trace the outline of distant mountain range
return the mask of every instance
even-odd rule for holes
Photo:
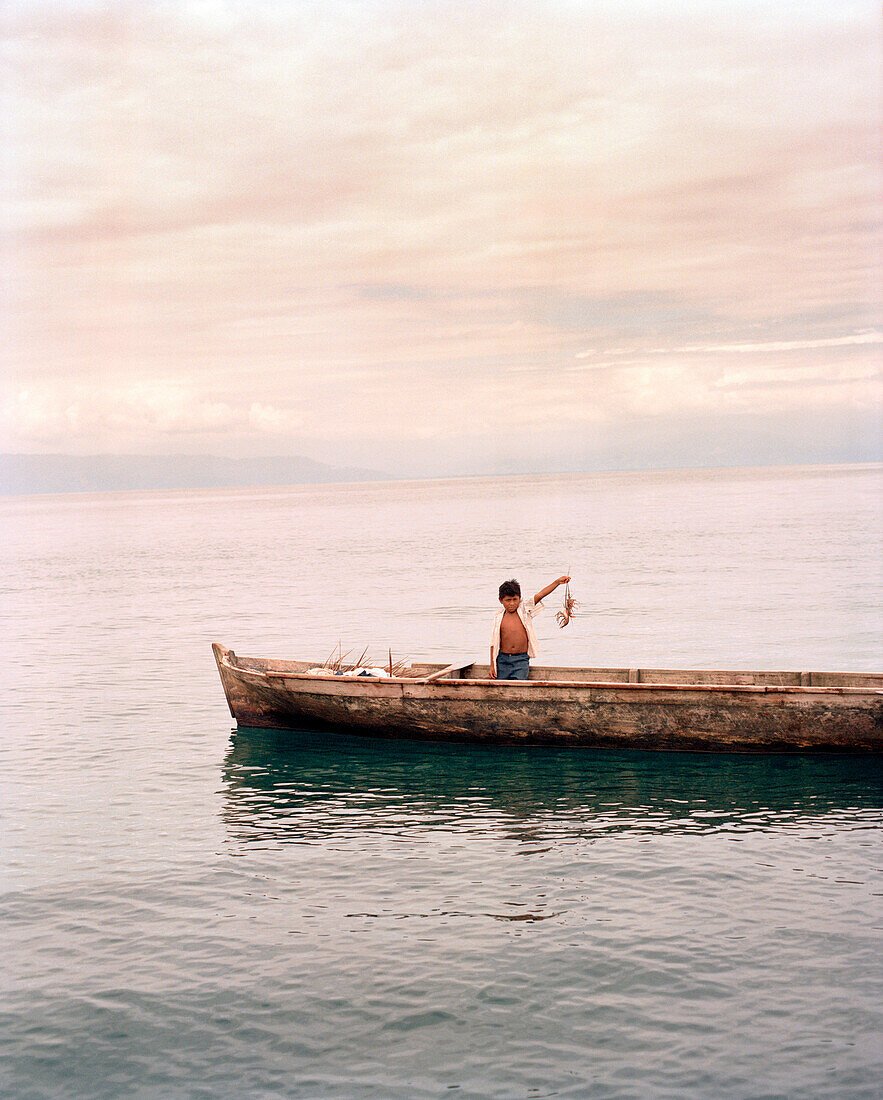
[[[389,476],[382,472],[323,464],[301,457],[278,457],[241,459],[186,455],[96,455],[82,456],[68,455],[0,454],[0,495],[138,490],[165,490],[191,488],[236,487],[383,480]]]

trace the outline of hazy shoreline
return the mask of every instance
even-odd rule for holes
[[[0,455],[0,497],[129,492],[172,492],[192,490],[282,488],[290,486],[403,482],[479,481],[483,479],[546,478],[629,475],[712,474],[716,472],[809,470],[856,471],[880,469],[883,463],[868,462],[707,465],[686,467],[624,468],[585,470],[489,472],[463,475],[392,476],[389,472],[327,465],[302,458],[222,459],[211,456],[89,455]]]

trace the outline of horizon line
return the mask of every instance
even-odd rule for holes
[[[186,485],[149,488],[141,487],[122,489],[68,489],[48,491],[0,493],[0,499],[14,499],[24,497],[47,497],[128,494],[208,492],[262,489],[275,490],[297,487],[369,486],[399,483],[438,482],[491,479],[544,478],[637,474],[690,473],[724,471],[825,470],[842,469],[869,470],[883,467],[882,461],[842,461],[807,463],[780,463],[598,468],[594,469],[566,469],[551,471],[522,470],[503,473],[441,474],[368,478],[355,481],[295,481],[283,483],[261,482],[245,485]],[[0,452],[0,457],[45,457],[80,458],[125,457],[142,458],[167,457],[218,458],[214,455],[166,455],[106,453],[85,455]],[[266,458],[300,458],[304,457],[275,455]]]

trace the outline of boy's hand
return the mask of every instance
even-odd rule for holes
[[[489,671],[489,678],[496,679],[496,671],[495,664],[491,663]]]
[[[556,587],[569,582],[571,578],[569,575],[565,575],[558,578],[555,583]]]

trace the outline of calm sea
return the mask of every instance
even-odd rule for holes
[[[168,493],[16,498],[0,500],[0,611],[5,644],[2,699],[2,1000],[0,1004],[0,1095],[14,1097],[732,1097],[879,1097],[882,1075],[883,773],[879,760],[471,748],[233,730],[209,648],[218,639],[243,654],[323,659],[334,647],[414,659],[486,654],[497,585],[512,575],[530,592],[567,570],[582,611],[565,631],[555,625],[556,598],[537,624],[545,663],[883,671],[882,467],[841,467],[492,479]]]

